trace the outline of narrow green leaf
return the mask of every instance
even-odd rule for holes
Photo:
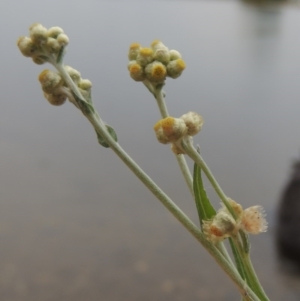
[[[250,244],[248,234],[247,234],[244,232],[240,230],[239,233],[240,234],[243,245],[244,251],[247,255],[248,254],[250,250]]]
[[[196,164],[194,164],[193,186],[195,198],[196,205],[200,222],[201,228],[202,226],[202,221],[205,220],[209,220],[213,218],[216,214],[215,210],[211,204],[209,199],[204,188],[202,179],[201,175],[201,171],[200,167]]]
[[[244,267],[243,259],[241,258],[239,253],[232,238],[229,238],[229,241],[233,256],[235,260],[236,266],[241,277],[245,280],[247,279],[246,276],[247,275]]]
[[[107,125],[106,126],[106,127],[109,133],[116,142],[117,142],[117,136],[115,131],[111,126]],[[105,140],[103,139],[101,135],[100,135],[96,132],[99,144],[106,148],[109,148],[109,146]]]

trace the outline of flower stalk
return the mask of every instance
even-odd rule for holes
[[[228,198],[223,191],[200,154],[193,145],[191,137],[195,135],[202,129],[203,121],[201,116],[194,112],[187,113],[178,118],[170,117],[165,102],[165,94],[163,88],[167,77],[175,79],[181,75],[186,66],[179,52],[175,50],[170,50],[159,40],[153,41],[150,47],[143,47],[137,43],[131,44],[128,55],[129,60],[128,69],[130,75],[133,80],[143,83],[155,98],[162,118],[155,124],[154,128],[158,141],[164,144],[171,144],[172,151],[175,155],[186,183],[195,201],[199,217],[200,227],[196,226],[189,218],[169,197],[140,167],[125,151],[117,141],[117,136],[113,128],[105,124],[96,110],[92,101],[91,91],[92,83],[86,79],[82,79],[79,72],[63,63],[65,48],[70,40],[60,27],[53,27],[48,29],[37,23],[30,26],[30,37],[21,37],[18,41],[18,46],[22,54],[27,57],[31,57],[34,63],[38,64],[51,63],[58,71],[45,70],[40,74],[39,79],[45,97],[50,104],[58,106],[64,104],[67,99],[79,109],[92,125],[97,134],[98,142],[103,146],[112,150],[121,160],[162,204],[213,257],[238,288],[244,301],[269,301],[256,275],[249,256],[249,245],[247,233],[257,234],[266,231],[267,227],[261,206],[253,206],[243,210],[241,206]],[[201,176],[202,170],[225,206],[216,212],[205,192]],[[234,264],[222,241],[229,238],[235,263]],[[185,159],[184,155],[188,156],[195,162],[193,178]]]

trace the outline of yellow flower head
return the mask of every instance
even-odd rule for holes
[[[141,65],[140,65],[135,61],[131,61],[128,66],[129,71],[131,78],[132,78],[136,81],[143,81],[145,78],[144,71]]]
[[[151,44],[151,49],[152,47],[153,51],[155,51],[159,49],[163,49],[168,50],[168,48],[159,40],[154,40]]]
[[[167,72],[166,68],[162,63],[155,61],[152,63],[147,65],[145,69],[145,74],[149,81],[160,83],[164,81],[166,77]]]
[[[180,76],[182,72],[186,67],[186,65],[183,59],[178,59],[170,61],[168,65],[167,66],[168,76],[172,78],[176,78]]]
[[[132,43],[129,48],[128,57],[130,61],[132,60],[136,60],[137,57],[140,51],[141,47],[142,46],[138,43]]]
[[[136,60],[141,66],[145,66],[150,63],[154,60],[153,55],[153,50],[150,48],[140,48],[139,53],[136,58]]]
[[[186,126],[183,120],[179,118],[169,117],[168,117],[158,121],[154,126],[154,130],[156,134],[156,136],[159,142],[165,144],[178,141],[180,139],[186,134],[187,130]]]

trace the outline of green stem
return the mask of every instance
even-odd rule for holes
[[[240,256],[236,257],[237,265],[240,265],[239,261],[243,261],[239,268],[241,275],[245,277],[253,291],[261,298],[261,301],[267,301],[269,300],[264,291],[260,283],[252,265],[249,254],[249,245],[246,233],[240,233],[243,244],[243,246],[237,238],[235,241],[235,245]],[[237,217],[231,206],[228,201],[227,197],[221,188],[203,159],[201,156],[193,146],[191,138],[188,138],[183,141],[182,145],[187,154],[191,157],[196,164],[201,168],[212,185],[220,198],[223,202],[227,209],[232,215],[236,220]],[[240,270],[243,265],[243,271]],[[236,249],[232,249],[234,253]],[[233,254],[236,256],[238,254]]]
[[[165,105],[164,93],[162,89],[163,87],[162,85],[158,87],[160,88],[156,88],[155,91],[155,95],[154,95],[157,102],[157,104],[159,108],[162,118],[165,118],[169,116],[169,115],[166,104]]]
[[[194,236],[215,259],[222,268],[238,287],[240,293],[244,296],[250,296],[252,301],[260,301],[259,299],[247,285],[236,270],[218,250],[213,244],[207,241],[200,229],[194,224],[191,221],[181,210],[152,180],[130,157],[121,147],[118,143],[116,143],[99,121],[93,114],[89,116],[86,116],[92,124],[97,132],[104,138],[111,148],[127,166],[140,180],[161,202],[182,225]]]
[[[233,237],[233,241],[236,247],[242,262],[243,262],[243,268],[245,272],[246,276],[246,280],[249,285],[252,289],[257,295],[260,299],[262,301],[269,301],[269,299],[263,289],[260,283],[252,264],[249,254],[245,252],[243,247],[237,235],[236,237]]]
[[[81,111],[91,123],[96,131],[107,143],[110,147],[125,164],[140,180],[157,198],[186,229],[194,236],[215,259],[221,267],[237,286],[242,296],[249,296],[250,300],[255,301],[260,301],[259,299],[241,277],[236,269],[220,252],[213,244],[208,241],[200,230],[182,211],[140,167],[135,162],[110,135],[104,123],[96,112],[90,111]],[[63,64],[57,64],[55,65],[68,86],[78,98],[84,100],[80,92],[64,68]]]
[[[193,197],[194,197],[193,183],[193,179],[184,156],[181,154],[177,155],[175,155],[179,166],[187,185]],[[164,97],[164,93],[162,89],[162,84],[160,87],[155,89],[154,96],[157,102],[162,118],[165,118],[169,116],[167,108]]]
[[[144,83],[149,90],[154,96],[156,100],[162,117],[165,118],[169,116],[167,108],[165,101],[165,97],[164,93],[162,89],[164,85],[162,85],[158,88],[154,89],[152,85],[148,82]],[[193,197],[194,197],[193,179],[187,164],[184,156],[182,155],[176,155],[176,158],[180,167],[182,174],[183,174],[190,191]],[[234,265],[226,248],[225,247],[223,242],[219,242],[216,246],[220,252],[227,260],[233,267]]]
[[[237,216],[230,204],[227,197],[214,177],[212,173],[207,165],[199,153],[194,147],[192,143],[192,137],[188,137],[182,141],[182,146],[187,155],[202,169],[209,181],[212,185],[218,195],[226,207],[227,209],[236,220]]]
[[[270,301],[265,292],[261,284],[260,283],[253,266],[250,258],[249,254],[245,253],[244,255],[245,257],[244,262],[246,262],[246,266],[247,272],[250,276],[251,274],[252,283],[252,287],[253,291],[255,291],[257,295],[261,300],[262,301]]]
[[[93,115],[87,116],[97,132],[105,139],[112,149],[127,166],[160,201],[185,228],[194,236],[215,259],[222,268],[238,287],[239,290],[242,296],[249,296],[254,301],[260,301],[259,299],[247,285],[233,265],[225,258],[215,246],[206,239],[198,227],[194,224],[191,221],[181,210],[152,180],[130,157],[121,147],[118,143],[116,143],[97,118]]]

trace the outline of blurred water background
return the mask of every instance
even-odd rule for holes
[[[51,107],[43,97],[37,78],[42,69],[51,67],[34,65],[29,59],[22,57],[15,44],[19,36],[28,34],[28,26],[37,21],[47,27],[61,26],[71,39],[65,62],[80,71],[83,78],[89,78],[93,83],[93,99],[103,119],[116,129],[121,144],[128,152],[195,222],[197,218],[193,202],[178,170],[175,159],[166,146],[157,143],[152,128],[160,116],[153,98],[143,85],[130,79],[127,69],[127,53],[130,43],[137,41],[146,46],[156,39],[160,39],[169,47],[180,51],[188,66],[181,77],[175,80],[168,79],[165,89],[170,114],[177,117],[193,109],[205,118],[204,130],[194,139],[201,147],[202,154],[227,195],[245,206],[260,204],[265,207],[270,225],[269,232],[251,238],[253,263],[271,300],[299,300],[299,279],[283,274],[279,266],[274,248],[275,212],[281,192],[287,180],[292,162],[299,157],[300,143],[300,84],[300,10],[296,4],[257,5],[236,1],[47,1],[23,1],[2,1],[0,13],[1,53],[0,166],[0,301],[103,300],[107,301],[164,300],[180,301],[240,300],[236,289],[210,257],[201,247],[123,165],[111,151],[98,146],[93,128],[70,103],[60,107]],[[209,184],[207,190],[216,206],[220,203]]]

